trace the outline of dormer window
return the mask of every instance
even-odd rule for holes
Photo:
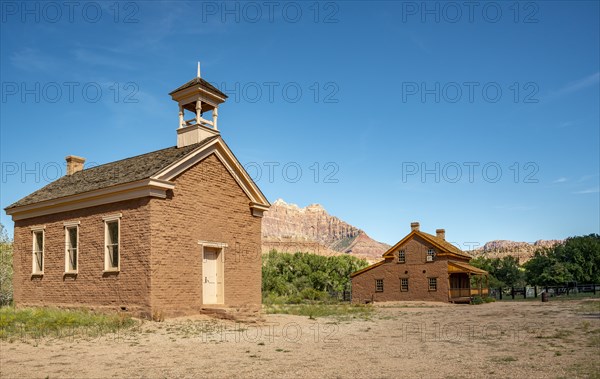
[[[405,254],[405,250],[400,250],[398,253],[398,263],[405,263],[406,261]]]

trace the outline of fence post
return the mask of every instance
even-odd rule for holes
[[[502,298],[503,295],[502,292],[502,287],[499,287],[499,300],[502,300],[503,296]]]
[[[534,297],[537,298],[538,296],[537,286],[534,286]]]
[[[524,289],[524,293],[523,294],[525,300],[526,298],[527,292],[527,288],[525,285]]]
[[[514,301],[515,298],[515,294],[514,287],[515,286],[511,287],[511,296]]]
[[[596,295],[596,284],[593,284],[593,294]]]

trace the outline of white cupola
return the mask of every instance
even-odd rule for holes
[[[226,95],[208,82],[201,78],[200,67],[200,63],[198,63],[197,77],[193,79],[169,93],[174,101],[177,101],[179,105],[179,123],[177,131],[177,147],[183,147],[197,143],[209,137],[219,133],[217,125],[219,105],[227,99]],[[186,111],[193,114],[193,118],[186,120]],[[204,118],[204,115],[210,111],[212,120]]]

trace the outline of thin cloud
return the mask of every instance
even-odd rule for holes
[[[51,72],[55,70],[58,62],[53,57],[49,56],[37,49],[26,47],[12,53],[9,58],[12,65],[18,69],[19,69],[31,72]]]
[[[552,182],[553,183],[563,183],[568,181],[568,179],[564,177],[561,177],[557,179]]]
[[[584,175],[579,178],[577,182],[579,183],[587,181],[594,178],[598,176],[599,175],[593,174],[589,175]]]
[[[596,188],[591,188],[584,190],[573,192],[575,194],[587,194],[600,193],[600,187],[594,187]]]
[[[597,72],[588,76],[566,84],[566,85],[550,94],[550,97],[557,97],[562,96],[582,90],[592,86],[598,85],[600,82],[600,72]]]

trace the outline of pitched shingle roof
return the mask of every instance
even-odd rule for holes
[[[427,238],[432,240],[446,250],[452,253],[463,256],[467,258],[472,258],[471,256],[455,246],[444,239],[438,237],[421,231],[417,231],[417,234],[423,235]]]
[[[71,175],[66,175],[14,203],[4,209],[9,209],[87,192],[149,178],[163,169],[182,158],[192,151],[220,137],[218,136],[211,136],[198,143],[180,148],[172,147],[117,161],[86,169]]]
[[[214,92],[221,97],[225,98],[229,97],[218,89],[208,82],[201,78],[196,78],[193,79],[174,90],[169,93],[169,96],[176,92],[193,86],[197,85],[206,90],[210,92]]]

